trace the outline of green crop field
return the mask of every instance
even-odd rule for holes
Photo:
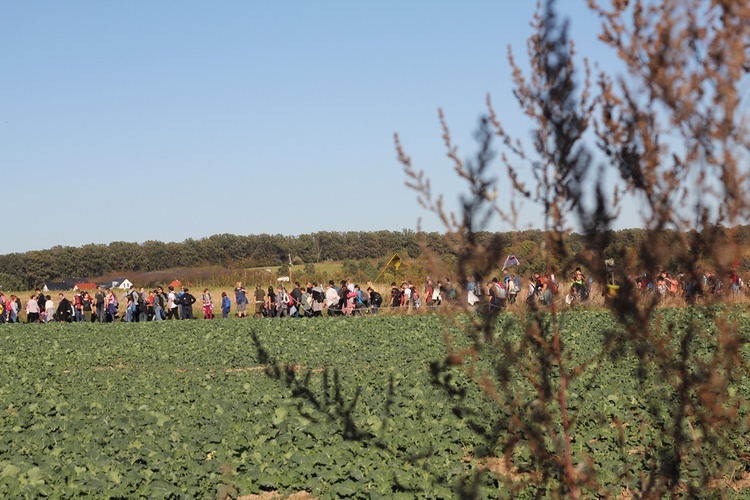
[[[446,359],[445,331],[455,334],[454,349],[470,343],[442,317],[435,315],[286,320],[226,320],[149,323],[10,325],[0,326],[0,498],[76,497],[117,498],[227,498],[273,490],[286,494],[304,490],[319,498],[358,497],[451,498],[467,478],[478,477],[483,497],[507,497],[507,481],[523,482],[529,451],[517,446],[513,456],[514,472],[504,474],[484,468],[482,457],[503,455],[489,446],[507,413],[457,368],[448,390],[432,378],[431,362]],[[598,473],[616,496],[631,485],[620,478],[649,466],[649,450],[670,448],[658,426],[666,418],[652,404],[670,396],[671,386],[666,382],[639,383],[639,364],[626,348],[615,356],[600,358],[570,387],[570,409],[576,416],[574,450],[594,457]],[[615,327],[606,311],[582,311],[559,315],[571,359],[583,360],[602,345],[604,331]],[[730,470],[744,467],[741,458],[732,452],[714,456],[707,451],[705,457]],[[685,309],[662,312],[672,326],[696,320],[695,313]],[[499,322],[497,335],[521,336],[517,320],[509,316]],[[747,434],[740,428],[729,439],[740,450],[750,449]],[[488,349],[480,365],[492,370],[502,356]],[[737,378],[732,389],[750,395],[748,378]],[[522,406],[533,402],[523,400],[524,379],[514,374]],[[750,333],[749,318],[738,311],[737,322]],[[545,494],[530,486],[519,493],[533,497]],[[698,341],[691,348],[710,350],[712,345]]]

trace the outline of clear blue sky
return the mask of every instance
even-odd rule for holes
[[[219,233],[292,235],[318,231],[356,231],[416,229],[419,217],[425,230],[442,230],[435,219],[425,215],[406,186],[393,144],[393,133],[398,131],[417,168],[424,169],[451,206],[462,190],[442,145],[437,109],[443,107],[463,158],[475,151],[473,135],[489,92],[504,123],[525,139],[530,126],[520,117],[511,92],[507,45],[523,60],[535,2],[530,0],[301,1],[42,1],[0,0],[0,163],[4,220],[0,253],[118,241],[181,241]],[[592,41],[597,22],[585,9],[583,0],[561,0],[557,5],[571,20],[575,39],[593,58],[613,57]],[[536,208],[528,210],[527,222],[539,226],[542,218]],[[509,230],[498,221],[492,229]]]

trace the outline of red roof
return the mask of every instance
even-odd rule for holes
[[[85,282],[81,283],[78,283],[74,286],[79,290],[94,290],[97,288],[97,284],[92,282]]]
[[[171,286],[175,288],[176,289],[181,287],[182,285],[181,281],[177,280],[175,280],[171,282],[169,286]]]

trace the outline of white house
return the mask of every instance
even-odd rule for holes
[[[116,278],[112,280],[112,284],[111,287],[114,288],[116,287],[122,289],[129,289],[134,285],[126,278]]]

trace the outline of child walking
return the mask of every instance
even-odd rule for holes
[[[231,302],[229,298],[225,292],[222,292],[221,297],[222,295],[222,301],[221,305],[222,317],[223,319],[227,319],[230,311],[231,306]]]

